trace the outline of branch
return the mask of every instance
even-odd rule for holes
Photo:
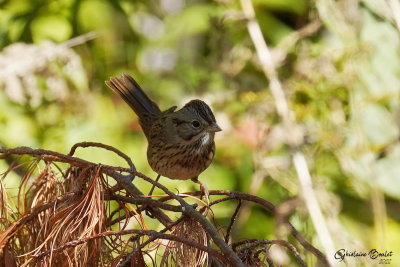
[[[41,149],[34,149],[27,147],[19,147],[11,149],[0,148],[0,153],[5,155],[5,156],[14,154],[21,155],[31,155],[39,158],[46,161],[55,161],[67,163],[75,166],[82,167],[95,167],[99,165],[95,163],[71,156],[66,155],[52,151]],[[115,167],[107,165],[102,165],[101,170],[107,175],[115,179],[130,195],[137,196],[145,196],[136,186],[131,183],[131,176],[125,176],[117,172],[124,172],[132,174],[134,176],[136,173],[136,171],[127,168]],[[149,207],[150,213],[160,221],[163,225],[167,225],[172,222],[170,218],[164,213],[157,208]]]
[[[130,234],[135,234],[141,236],[146,236],[155,237],[155,239],[163,239],[170,240],[178,242],[192,246],[198,249],[206,252],[215,257],[219,259],[223,262],[227,260],[223,256],[216,251],[199,243],[177,236],[169,234],[162,233],[152,230],[146,230],[130,229],[132,230],[110,231],[104,232],[88,237],[68,242],[61,246],[41,253],[35,256],[31,256],[37,260],[51,254],[51,253],[55,253],[60,252],[68,248],[71,248],[87,242],[91,240],[102,238],[108,236],[114,235],[118,236]]]
[[[231,263],[238,267],[244,267],[243,263],[238,256],[224,241],[221,237],[214,225],[210,222],[199,212],[186,202],[179,196],[173,193],[164,186],[141,173],[137,173],[137,177],[139,177],[152,184],[156,186],[162,190],[172,198],[178,201],[182,207],[182,212],[187,216],[199,222],[210,237],[212,238],[216,245],[220,248],[223,253]]]
[[[100,143],[94,142],[82,142],[80,143],[74,144],[69,153],[68,156],[73,156],[75,152],[78,147],[98,147],[103,148],[107,150],[111,151],[115,153],[119,156],[126,160],[130,168],[136,171],[136,169],[131,159],[125,154],[119,150],[111,146]]]
[[[239,201],[235,210],[231,218],[230,224],[229,225],[227,229],[227,231],[225,237],[225,241],[228,245],[232,228],[235,221],[237,217],[237,215],[240,209],[241,205],[241,201],[239,198]]]
[[[217,204],[221,202],[230,200],[234,199],[238,199],[255,203],[261,205],[264,209],[273,214],[276,215],[277,211],[276,207],[271,203],[266,200],[256,196],[240,192],[235,191],[223,190],[210,190],[208,195],[225,195],[229,197],[211,202],[209,206]],[[283,224],[289,231],[294,238],[306,249],[312,253],[322,262],[328,267],[329,263],[326,257],[320,250],[315,247],[302,236],[295,228],[291,223],[285,220]],[[184,193],[181,195],[193,195],[197,196],[201,195],[201,191],[191,192]],[[166,197],[159,200],[164,202],[170,198]]]
[[[148,206],[157,207],[165,210],[177,212],[182,212],[182,208],[181,206],[171,205],[158,200],[154,200],[150,198],[139,198],[123,196],[115,194],[111,194],[108,199],[111,200],[115,200],[127,203],[129,203],[137,205],[144,205]]]
[[[154,241],[158,239],[157,238],[156,236],[153,236],[141,244],[132,252],[128,255],[127,255],[125,259],[121,264],[120,262],[119,266],[130,266],[128,265],[127,265],[131,260],[134,255],[140,252],[142,248]],[[183,216],[178,219],[178,220],[161,230],[160,233],[164,233],[168,231],[181,222],[182,222],[184,217]]]
[[[242,241],[233,244],[232,246],[235,251],[236,251],[238,246],[245,245],[251,245],[243,249],[252,249],[260,245],[265,245],[263,244],[271,245],[275,245],[273,244],[279,245],[285,247],[291,251],[294,256],[301,266],[305,267],[307,266],[306,264],[294,246],[288,242],[284,240],[273,240],[254,239],[250,239]]]
[[[199,222],[207,233],[221,250],[228,260],[235,266],[240,267],[244,267],[243,263],[230,247],[222,239],[214,225],[210,222],[200,213],[180,197],[173,193],[164,186],[141,173],[131,169],[110,166],[108,165],[101,165],[101,170],[106,174],[113,178],[124,187],[127,192],[134,196],[139,197],[144,196],[132,183],[130,177],[132,176],[125,176],[115,171],[125,172],[138,177],[156,186],[162,190],[172,198],[176,200],[180,203],[182,212],[186,215]],[[70,156],[64,155],[56,152],[39,149],[32,149],[28,147],[18,147],[20,148],[8,149],[0,148],[0,152],[6,155],[15,154],[26,154],[33,155],[47,161],[58,161],[76,165],[82,167],[94,167],[99,165],[94,163]],[[168,225],[172,223],[166,214],[157,208],[149,206],[148,208],[151,212],[159,221],[165,225]]]

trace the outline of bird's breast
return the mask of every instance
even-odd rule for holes
[[[182,180],[191,179],[198,176],[202,172],[210,165],[214,156],[215,148],[214,142],[208,142],[207,145],[203,145],[201,139],[200,141],[193,144],[178,144],[174,145],[170,144],[166,144],[162,142],[158,143],[149,143],[148,152],[148,160],[150,165],[154,171],[163,176],[173,179],[178,179]]]

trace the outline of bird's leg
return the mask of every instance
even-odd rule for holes
[[[143,206],[143,208],[145,211],[146,215],[147,215],[152,218],[154,217],[150,214],[146,208],[148,206],[145,206],[147,205]],[[155,188],[155,184],[154,183],[148,195],[149,196],[151,196]],[[158,182],[161,176],[159,173],[155,181],[156,182]]]
[[[201,197],[202,198],[204,196],[208,207],[210,202],[208,187],[207,189],[207,186],[205,184],[198,180],[198,177],[194,177],[196,178],[192,178],[191,180],[196,183],[200,185]]]
[[[151,196],[155,188],[155,187],[154,183],[148,195]],[[156,182],[158,182],[161,176],[159,173],[155,181]]]

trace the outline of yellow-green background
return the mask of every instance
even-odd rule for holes
[[[101,142],[115,147],[130,155],[139,170],[155,178],[145,159],[146,142],[133,112],[103,84],[105,79],[123,72],[133,75],[163,110],[173,105],[181,106],[190,98],[202,98],[211,104],[223,132],[216,134],[217,153],[213,164],[199,177],[211,189],[226,189],[247,192],[260,196],[277,205],[299,194],[298,180],[290,161],[291,150],[281,137],[285,134],[269,89],[268,81],[262,72],[238,1],[157,0],[153,1],[49,0],[2,0],[0,6],[0,144],[6,147],[27,146],[67,153],[74,143],[85,141]],[[253,0],[258,21],[278,66],[278,73],[299,130],[300,140],[299,149],[305,153],[320,203],[337,249],[360,250],[385,249],[394,251],[392,265],[400,264],[400,168],[399,126],[400,122],[400,39],[395,10],[388,5],[390,1],[320,0],[316,1],[294,0]],[[275,238],[275,220],[255,207],[248,216],[242,215],[234,234],[235,240],[246,238]],[[321,247],[306,209],[302,203],[291,217],[294,226],[317,246]],[[80,149],[78,155],[94,162],[121,165],[125,163],[113,155],[97,149]],[[217,221],[225,226],[235,207],[232,203],[215,209]],[[198,189],[192,182],[171,181],[165,178],[161,181],[178,192]],[[296,41],[298,30],[315,21],[322,22],[320,28]],[[93,39],[69,48],[67,40],[90,32]],[[19,183],[14,175],[6,184],[14,188]],[[0,173],[8,167],[3,160],[0,164]]]

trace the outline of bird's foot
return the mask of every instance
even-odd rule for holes
[[[195,178],[193,178],[192,181],[199,184],[200,186],[200,193],[201,191],[200,199],[203,199],[203,196],[206,203],[207,209],[206,209],[207,211],[210,203],[210,198],[209,191],[206,185],[197,179],[197,177]]]

